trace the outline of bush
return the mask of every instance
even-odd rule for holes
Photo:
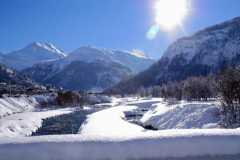
[[[57,97],[56,100],[58,105],[63,106],[68,106],[66,105],[70,106],[79,105],[81,104],[81,97],[79,93],[77,92],[68,91],[66,92],[59,92]]]

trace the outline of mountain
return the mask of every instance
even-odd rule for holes
[[[9,84],[9,83],[17,85],[27,86],[31,86],[35,83],[32,80],[13,70],[2,64],[0,64],[0,83],[5,83]]]
[[[4,64],[17,70],[21,70],[32,66],[37,63],[39,63],[45,61],[60,59],[64,57],[65,57],[65,55],[62,51],[58,49],[53,45],[49,43],[43,43],[35,42],[28,45],[22,49],[3,55],[3,56],[0,62]]]
[[[106,63],[118,63],[122,65],[127,67],[133,71],[131,72],[137,73],[146,69],[155,62],[154,61],[154,60],[143,55],[141,56],[134,55],[134,52],[105,49],[101,49],[89,46],[85,46],[76,50],[71,53],[66,57],[65,62],[70,62],[78,60],[81,61],[85,62],[89,62],[102,61]]]
[[[50,64],[55,68],[57,68],[61,69],[73,62],[76,61],[80,61],[89,63],[92,62],[101,61],[104,63],[117,63],[129,68],[133,73],[137,73],[142,71],[146,69],[150,66],[155,62],[154,60],[143,55],[138,55],[134,54],[134,52],[105,49],[101,49],[89,46],[84,46],[70,53],[66,56],[62,58],[50,61],[43,61],[42,65],[50,65]]]
[[[240,64],[240,17],[238,17],[233,19],[217,25],[202,30],[191,36],[182,38],[171,44],[160,60],[148,69],[134,77],[126,81],[122,82],[108,91],[119,92],[134,92],[141,87],[149,87],[155,85],[160,85],[167,82],[172,81],[176,81],[183,80],[191,76],[205,76],[211,73],[215,73],[219,71],[227,66],[238,65]]]
[[[44,84],[52,84],[59,87],[63,87],[65,89],[77,90],[90,91],[101,91],[112,86],[131,75],[131,70],[117,63],[105,63],[99,60],[92,62],[74,61],[64,67],[63,69],[59,70],[53,67],[52,64],[44,65],[38,64],[31,68],[24,70],[24,73],[30,76],[35,80]]]
[[[122,80],[130,76],[142,71],[148,67],[153,64],[154,60],[146,57],[143,54],[138,56],[126,51],[109,50],[105,49],[99,49],[94,47],[86,46],[78,49],[72,52],[65,57],[54,61],[50,61],[37,64],[32,67],[26,69],[22,72],[28,75],[33,78],[37,82],[45,84],[47,83],[55,85],[59,87],[63,87],[67,89],[80,90],[102,90],[110,87],[116,84]]]

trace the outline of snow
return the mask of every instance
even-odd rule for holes
[[[40,110],[36,107],[40,104],[38,103],[49,101],[53,97],[49,96],[35,95],[37,96],[26,97],[28,96],[14,97],[8,97],[0,98],[0,137],[8,137],[27,136],[31,135],[31,134],[39,128],[40,128],[42,124],[42,120],[51,117],[70,113],[74,110],[70,108],[54,110],[46,110],[38,111]]]
[[[26,136],[31,135],[31,133],[35,131],[39,128],[41,127],[42,121],[42,120],[46,118],[68,113],[72,112],[72,109],[65,109],[45,111],[35,111],[39,109],[36,108],[39,104],[40,103],[44,101],[48,101],[52,98],[48,96],[35,95],[37,96],[26,97],[28,96],[14,97],[8,97],[0,98],[0,137],[7,137]]]
[[[142,117],[141,121],[144,126],[151,126],[157,129],[180,129],[201,128],[218,128],[218,124],[220,120],[220,109],[218,104],[213,102],[212,103],[208,102],[190,102],[192,103],[185,102],[181,102],[181,103],[174,105],[169,105],[166,103],[160,103],[156,105],[158,106],[150,110]]]
[[[51,160],[55,159],[62,160],[71,160],[86,159],[90,160],[101,159],[114,159],[118,160],[139,159],[161,159],[180,158],[189,159],[183,157],[201,157],[198,159],[203,159],[202,156],[206,156],[208,160],[214,158],[214,156],[229,156],[231,160],[232,158],[239,159],[240,149],[240,130],[238,129],[233,130],[211,129],[196,129],[194,130],[168,130],[155,132],[144,132],[140,135],[136,135],[136,137],[130,137],[126,136],[122,138],[100,137],[92,138],[88,136],[76,135],[48,136],[37,137],[0,139],[0,148],[1,160],[14,160],[20,157],[26,160]]]
[[[142,127],[138,125],[127,122],[125,115],[133,113],[137,113],[137,109],[139,108],[143,109],[147,107],[151,109],[144,114],[140,121],[144,126],[151,126],[157,129],[193,129],[197,128],[201,129],[205,128],[219,128],[218,124],[220,120],[219,107],[217,102],[191,102],[191,103],[182,101],[180,104],[170,105],[161,99],[154,98],[148,99],[137,99],[139,100],[133,99],[122,99],[124,103],[120,102],[117,106],[97,112],[93,114],[89,115],[84,125],[80,129],[79,133],[83,135],[94,137],[122,137],[126,135],[134,137],[143,133],[141,132],[149,132]]]
[[[0,138],[0,150],[1,160],[12,160],[20,158],[26,160],[51,160],[55,159],[62,160],[73,160],[86,159],[90,160],[101,159],[114,159],[118,160],[139,159],[169,159],[173,158],[174,160],[181,159],[205,159],[209,160],[216,159],[224,159],[223,157],[236,160],[240,158],[240,129],[221,129],[217,128],[213,129],[174,129],[154,131],[147,130],[137,125],[126,121],[125,112],[133,112],[139,108],[150,107],[153,112],[150,111],[145,114],[146,119],[159,115],[163,115],[169,112],[173,111],[177,114],[177,111],[191,114],[195,112],[197,116],[209,111],[211,114],[212,110],[207,109],[217,107],[209,103],[198,103],[193,102],[192,104],[183,102],[183,104],[170,107],[166,105],[162,99],[153,99],[124,98],[119,100],[116,106],[89,115],[85,123],[80,129],[78,135],[58,135],[52,136],[26,137]],[[199,110],[201,105],[207,111]],[[209,122],[205,125],[211,125]]]
[[[142,58],[146,58],[147,59],[148,58],[143,51],[136,49],[134,49],[129,53],[137,57]]]
[[[83,46],[69,54],[65,59],[63,63],[66,65],[73,61],[80,60],[80,61],[89,62],[102,61],[106,63],[117,63],[122,65],[132,70],[134,73],[142,71],[147,68],[154,63],[154,60],[150,58],[137,55],[133,54],[133,52],[116,50],[110,49],[103,49],[90,46]]]
[[[101,111],[95,113],[90,115],[86,121],[86,123],[82,125],[79,132],[81,135],[91,137],[124,137],[125,135],[129,136],[130,135],[135,136],[136,134],[137,133],[142,131],[143,129],[142,127],[129,123],[128,122],[124,120],[125,115],[123,113],[127,111],[136,109],[136,106],[119,106]]]
[[[168,48],[162,57],[165,58],[169,58],[171,61],[175,57],[182,56],[189,62],[196,56],[202,57],[198,60],[201,64],[210,65],[217,65],[219,58],[223,58],[231,60],[233,58],[239,53],[239,33],[237,27],[240,23],[239,18],[238,19],[234,19],[205,29],[200,31],[189,37],[185,37],[178,40],[168,47]],[[235,34],[231,36],[230,35],[233,31]]]
[[[11,115],[0,119],[0,137],[9,137],[28,136],[32,134],[33,132],[37,131],[37,129],[41,127],[42,123],[42,120],[47,118],[56,116],[64,114],[68,114],[72,112],[74,110],[69,108],[67,109],[62,109],[45,111],[25,112]]]
[[[40,63],[44,63],[42,62],[55,59],[60,59],[65,57],[66,56],[62,51],[58,49],[53,45],[49,43],[44,43],[34,42],[19,50],[14,51],[9,53],[4,56],[2,61],[3,63],[4,64],[10,67],[18,70],[22,70],[33,66],[34,65]]]
[[[39,47],[43,48],[51,52],[56,53],[60,56],[62,57],[66,57],[66,54],[51,43],[45,43],[35,42],[34,44]]]
[[[8,97],[0,98],[0,118],[5,116],[17,113],[26,111],[30,111],[34,109],[38,104],[38,103],[34,97],[30,97],[22,96],[20,97]]]

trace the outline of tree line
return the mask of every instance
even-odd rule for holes
[[[169,82],[160,86],[155,86],[147,88],[143,88],[143,87],[138,90],[138,95],[142,96],[143,97],[150,96],[157,97],[161,97],[166,99],[173,98],[179,100],[187,100],[191,101],[196,100],[196,101],[203,100],[207,100],[210,98],[216,98],[218,95],[217,88],[217,84],[216,77],[214,76],[209,76],[207,77],[190,77],[185,80],[178,82]]]

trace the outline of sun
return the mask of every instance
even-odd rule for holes
[[[172,30],[178,26],[182,24],[182,22],[187,15],[189,10],[189,0],[157,0],[156,4],[155,5],[155,10],[156,18],[155,20],[157,25],[166,30]]]

